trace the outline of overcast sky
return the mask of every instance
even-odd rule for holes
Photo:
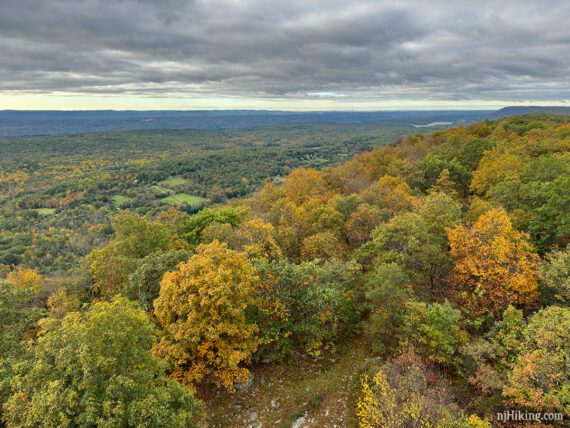
[[[0,109],[91,108],[163,109],[168,108],[378,109],[421,108],[489,108],[516,103],[563,104],[570,99],[570,0],[439,1],[273,0],[0,0]]]

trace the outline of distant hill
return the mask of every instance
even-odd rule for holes
[[[0,137],[46,135],[73,135],[94,132],[136,130],[155,130],[159,129],[178,130],[247,130],[261,127],[291,125],[324,124],[355,125],[396,123],[400,125],[419,128],[426,127],[448,127],[528,113],[555,113],[568,114],[570,107],[523,107],[513,106],[503,108],[497,111],[481,110],[374,111],[370,112],[346,111],[301,112],[281,111],[246,110],[161,111],[116,111],[110,110],[88,111],[24,111],[8,110],[0,111]]]
[[[560,106],[508,106],[510,107],[505,107],[495,112],[494,116],[498,117],[502,117],[515,115],[519,115],[533,113],[563,114],[570,114],[570,107]]]
[[[251,129],[268,126],[281,125],[298,125],[330,123],[335,124],[349,124],[396,123],[408,126],[444,122],[452,124],[472,123],[490,118],[493,112],[488,110],[480,111],[386,111],[366,112],[344,111],[305,112],[234,110],[218,111],[45,111],[7,111],[0,111],[0,137],[16,136],[78,134],[90,132],[136,130],[163,129],[177,130],[184,129],[223,130]]]

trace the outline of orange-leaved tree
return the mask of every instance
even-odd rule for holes
[[[202,381],[210,373],[213,383],[233,391],[235,383],[247,380],[250,372],[242,365],[248,362],[260,343],[257,325],[247,321],[246,308],[255,303],[259,279],[257,271],[245,255],[229,249],[225,243],[214,241],[206,245],[198,246],[194,255],[186,262],[180,264],[175,271],[166,273],[162,281],[159,296],[154,303],[155,313],[164,333],[155,348],[156,355],[164,358],[171,364],[172,376],[187,385],[194,386]]]
[[[497,315],[509,304],[529,305],[537,298],[537,267],[539,260],[525,234],[514,229],[506,212],[501,209],[492,209],[481,215],[471,228],[461,225],[453,229],[447,229],[451,251],[456,259],[451,277],[456,297],[476,310],[487,309]]]

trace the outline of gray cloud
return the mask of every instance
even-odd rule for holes
[[[209,96],[278,97],[300,99],[343,97],[348,100],[559,100],[570,99],[570,4],[567,0],[551,1],[418,1],[224,0],[43,0],[0,0],[0,91],[4,93],[48,93],[125,94],[139,96]]]

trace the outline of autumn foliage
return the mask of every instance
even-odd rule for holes
[[[4,422],[12,426],[33,426],[48,420],[50,425],[98,425],[101,415],[110,417],[115,426],[132,426],[151,415],[155,426],[186,426],[200,413],[191,392],[215,402],[218,388],[234,392],[255,373],[284,364],[268,376],[306,376],[311,383],[314,367],[327,369],[317,377],[329,376],[328,368],[353,366],[353,375],[364,373],[359,394],[349,405],[361,427],[454,427],[488,428],[493,417],[507,406],[545,412],[555,410],[570,415],[569,335],[570,327],[570,128],[567,117],[516,117],[403,138],[391,145],[377,148],[329,169],[297,168],[284,177],[273,171],[264,186],[249,197],[196,211],[162,208],[159,204],[147,212],[140,204],[105,218],[104,236],[86,250],[84,262],[64,285],[33,264],[3,265],[0,276],[0,405],[6,404]],[[297,391],[304,410],[310,412],[341,378],[332,373],[320,396]],[[132,384],[136,393],[132,400],[127,383]],[[358,342],[358,352],[352,352],[353,340]],[[126,362],[122,356],[138,351]],[[258,423],[267,423],[259,411]]]
[[[452,253],[456,259],[455,266],[452,275],[452,281],[455,288],[456,296],[459,300],[465,299],[478,308],[486,308],[497,314],[510,303],[529,306],[537,297],[537,268],[539,259],[525,235],[514,229],[506,212],[499,209],[493,209],[482,215],[471,228],[462,225],[447,231]]]
[[[181,263],[175,271],[167,273],[162,280],[160,294],[154,303],[155,313],[164,333],[154,352],[168,361],[172,368],[172,376],[186,385],[195,386],[207,376],[217,385],[233,391],[235,382],[243,382],[249,378],[249,370],[242,365],[248,362],[260,343],[257,326],[247,320],[246,309],[255,302],[259,279],[256,270],[244,255],[228,249],[227,245],[216,241],[198,247],[195,254],[186,263]]]

